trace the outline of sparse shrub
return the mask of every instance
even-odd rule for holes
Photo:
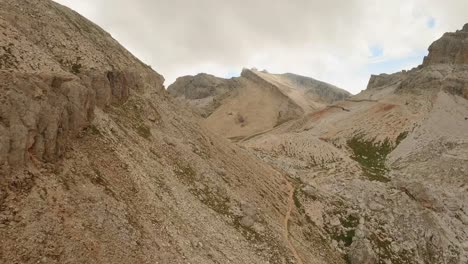
[[[410,132],[406,131],[401,133],[400,133],[396,140],[396,145],[395,147],[399,145],[405,138],[406,140],[406,138],[409,133]]]
[[[137,133],[141,136],[146,139],[149,139],[151,135],[150,127],[149,129],[146,125],[142,124],[137,128]]]
[[[245,118],[240,114],[237,114],[237,121],[240,123],[244,123],[245,122]]]
[[[82,65],[79,63],[74,63],[71,68],[72,73],[77,74],[79,74],[81,71]]]

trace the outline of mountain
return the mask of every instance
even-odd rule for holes
[[[429,48],[429,55],[424,58],[423,66],[427,66],[430,65],[443,63],[450,64],[464,64],[468,63],[468,44],[467,40],[468,36],[468,23],[462,29],[455,32],[449,32],[444,34],[443,37],[433,43]]]
[[[430,46],[428,55],[422,65],[409,71],[372,76],[365,91],[265,133],[248,139],[240,144],[254,152],[262,159],[296,177],[297,189],[295,199],[297,204],[320,229],[337,249],[346,252],[349,263],[467,263],[468,259],[468,161],[468,48],[468,24],[459,31],[446,34]]]
[[[178,99],[183,104],[187,103],[192,106],[192,109],[196,111],[204,117],[208,116],[219,106],[222,99],[228,95],[231,90],[235,89],[236,85],[236,81],[216,77],[212,75],[202,73],[195,76],[185,76],[177,78],[176,82],[175,82],[168,87],[167,91]]]
[[[0,152],[0,263],[344,263],[343,255],[324,242],[316,226],[304,223],[304,215],[295,205],[293,198],[295,188],[285,173],[262,162],[249,152],[212,133],[200,125],[200,118],[173,100],[163,87],[163,77],[129,53],[107,33],[72,10],[48,0],[0,0]]]
[[[0,263],[271,263],[275,264],[330,263],[372,264],[387,263],[438,263],[463,264],[468,262],[468,101],[467,24],[459,31],[446,34],[432,45],[422,65],[409,71],[372,76],[365,91],[349,98],[312,79],[289,74],[277,75],[245,69],[241,77],[226,80],[207,75],[179,79],[178,99],[164,89],[162,76],[133,56],[106,32],[70,9],[49,0],[0,0],[0,175]],[[205,120],[192,111],[195,106],[210,114]],[[184,97],[193,100],[207,99],[186,107]],[[242,140],[234,143],[222,137],[240,136]],[[234,127],[229,117],[239,122]]]
[[[300,117],[304,114],[323,108],[332,103],[350,97],[349,93],[332,85],[310,78],[288,73],[284,74],[271,74],[265,71],[259,71],[255,69],[244,69],[240,77],[229,79],[224,79],[205,74],[181,77],[173,84],[168,87],[168,91],[181,101],[186,102],[206,117],[205,124],[210,130],[233,139],[240,139],[269,130],[283,123]]]

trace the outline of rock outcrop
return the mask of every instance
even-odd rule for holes
[[[207,74],[201,73],[195,76],[188,76],[180,77],[172,84],[168,87],[167,91],[177,97],[183,97],[190,100],[197,99],[201,99],[218,95],[227,92],[231,89],[225,79],[220,78]]]
[[[452,32],[446,33],[438,40],[433,43],[429,48],[429,54],[424,59],[423,65],[426,66],[436,64],[464,64],[468,63],[468,23],[463,28],[463,29],[456,32]]]
[[[377,75],[371,75],[368,83],[367,88],[368,90],[372,89],[376,89],[383,88],[387,86],[390,86],[400,82],[403,80],[406,73],[406,71],[402,72],[401,72],[393,74],[385,74],[385,73]]]
[[[228,96],[229,92],[236,88],[237,81],[230,79],[224,79],[216,77],[212,75],[202,73],[195,76],[186,76],[177,78],[177,80],[167,88],[167,91],[183,103],[187,103],[192,106],[194,110],[200,113],[204,117],[208,117],[220,105],[222,100]]]

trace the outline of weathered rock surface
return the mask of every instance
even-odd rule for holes
[[[306,94],[313,96],[317,99],[316,100],[331,104],[332,103],[343,100],[350,97],[352,95],[347,91],[330,84],[308,77],[298,75],[290,73],[280,75],[288,80],[294,85],[290,85],[292,86],[300,87],[305,90]]]
[[[320,240],[319,230],[311,229],[307,236],[297,231],[295,219],[298,210],[290,206],[290,187],[284,175],[245,151],[214,135],[200,126],[198,117],[176,104],[164,90],[162,77],[131,55],[106,33],[98,27],[67,8],[48,0],[0,0],[0,263],[298,263],[301,259],[306,263],[344,263],[342,256]],[[285,223],[285,213],[292,210],[291,220]],[[294,237],[295,253],[291,248],[290,237]]]
[[[367,89],[372,89],[383,88],[386,86],[390,86],[400,82],[403,79],[406,72],[402,72],[394,74],[389,74],[371,75],[370,79],[368,83]]]
[[[429,48],[429,54],[424,59],[423,65],[426,66],[436,64],[464,64],[468,63],[468,23],[463,28],[463,29],[456,32],[452,32],[446,33],[438,40],[433,43]]]
[[[186,76],[177,78],[176,82],[170,85],[167,90],[172,94],[177,97],[181,96],[187,99],[202,99],[208,97],[215,96],[229,91],[230,89],[228,85],[225,85],[226,80],[221,78],[216,77],[212,75],[202,73],[195,76]]]
[[[237,87],[237,82],[232,79],[224,79],[216,77],[212,75],[202,73],[195,76],[186,76],[177,78],[177,80],[167,88],[167,91],[177,98],[182,103],[187,103],[192,106],[194,110],[199,112],[204,117],[208,117],[214,110],[220,106],[222,100],[227,97],[229,92]]]

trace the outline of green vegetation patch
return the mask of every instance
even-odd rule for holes
[[[370,180],[383,182],[387,182],[390,180],[385,176],[389,170],[385,165],[385,161],[387,156],[394,148],[393,144],[387,139],[382,142],[376,142],[373,140],[366,140],[362,135],[358,135],[347,141],[347,145],[350,147],[353,152],[352,158],[358,162],[361,166],[365,174]]]
[[[395,148],[397,146],[408,136],[409,132],[407,131],[400,133],[396,140],[396,144]]]
[[[77,74],[79,74],[81,72],[82,64],[80,63],[73,63],[71,67],[71,69],[72,73]]]
[[[409,132],[406,131],[399,134],[394,143],[387,139],[383,141],[377,142],[374,140],[368,140],[364,138],[364,135],[358,135],[347,141],[347,145],[353,152],[352,158],[360,164],[365,174],[370,180],[384,182],[388,182],[389,180],[386,176],[389,170],[386,166],[385,163],[387,157],[407,136]]]
[[[353,237],[355,236],[355,230],[359,223],[359,219],[356,216],[350,215],[343,217],[340,218],[340,222],[342,226],[346,228],[345,230],[329,230],[331,236],[333,240],[340,241],[342,241],[346,247],[352,246],[351,245],[353,241]]]
[[[351,246],[352,242],[353,242],[353,238],[355,235],[355,229],[352,229],[348,230],[343,233],[333,236],[332,235],[333,240],[339,241],[343,241],[345,246],[347,247]]]

